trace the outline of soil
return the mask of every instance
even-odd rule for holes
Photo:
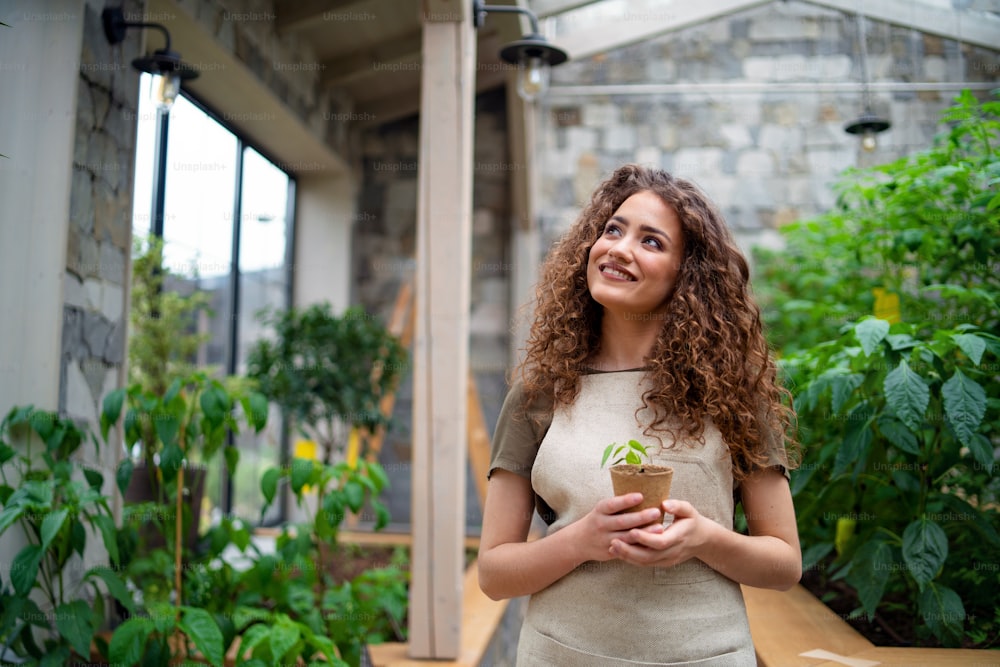
[[[904,607],[898,612],[881,610],[870,620],[865,616],[850,618],[851,613],[861,605],[852,589],[839,581],[827,581],[815,568],[804,572],[801,581],[802,585],[867,639],[877,646],[896,647],[906,647],[924,645],[918,642],[913,630],[913,620]]]

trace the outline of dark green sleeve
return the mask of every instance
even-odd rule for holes
[[[538,448],[551,422],[551,406],[538,402],[533,406],[527,406],[522,383],[518,380],[511,386],[501,409],[491,446],[491,457],[488,476],[496,469],[503,469],[530,479],[531,471]]]

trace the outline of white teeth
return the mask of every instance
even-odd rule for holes
[[[610,267],[605,267],[601,270],[604,274],[613,276],[621,279],[628,280],[635,280],[632,276],[628,274]]]

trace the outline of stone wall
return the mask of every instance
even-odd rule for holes
[[[472,274],[469,353],[488,429],[491,434],[506,391],[505,376],[510,330],[507,302],[509,297],[510,173],[515,167],[507,158],[505,97],[502,90],[481,95],[476,102],[474,157]],[[352,303],[360,304],[387,322],[401,284],[413,278],[416,234],[418,118],[409,118],[365,132],[361,145],[361,183],[353,233]],[[411,377],[407,372],[399,389],[393,417],[394,424],[384,443],[382,460],[393,483],[386,499],[395,522],[409,522],[411,439],[409,430],[412,394]],[[474,485],[470,479],[467,524],[474,529],[480,524],[480,508]]]
[[[100,16],[105,2],[89,0],[83,6],[83,42],[79,64],[78,96],[65,276],[59,406],[60,412],[96,425],[102,395],[122,384],[127,327],[126,304],[131,236],[132,193],[138,86],[130,61],[141,54],[138,31],[130,31],[123,44],[112,47],[104,36]],[[144,1],[132,0],[124,5],[126,12],[142,14]]]
[[[233,0],[217,1],[195,0],[175,0],[178,6],[196,20],[218,46],[229,52],[245,65],[272,93],[295,113],[316,137],[324,141],[338,154],[346,154],[350,145],[349,123],[328,121],[350,112],[351,102],[319,84],[324,68],[307,44],[291,32],[279,33],[275,26],[276,16],[274,0]],[[237,113],[223,119],[231,122],[254,121],[255,117],[243,118]],[[218,63],[191,62],[192,66],[198,69],[218,67]]]
[[[541,115],[538,149],[542,166],[540,217],[548,241],[570,225],[594,186],[617,165],[629,161],[654,165],[697,182],[718,203],[743,244],[766,241],[781,224],[813,215],[833,205],[835,196],[829,185],[843,168],[892,160],[929,144],[936,131],[939,112],[950,104],[955,92],[873,92],[874,111],[892,120],[892,129],[879,137],[879,148],[872,154],[860,152],[858,139],[844,133],[843,126],[863,111],[861,63],[856,18],[797,2],[777,2],[553,69],[553,88]],[[870,80],[877,82],[992,82],[1000,68],[1000,53],[869,20],[865,21]],[[666,84],[666,93],[559,96],[558,85],[588,86],[603,84]],[[685,91],[684,84],[721,84],[711,92]],[[807,85],[804,90],[791,92],[781,88],[790,83]],[[845,83],[858,85],[839,91],[829,89]]]

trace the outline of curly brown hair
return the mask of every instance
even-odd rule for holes
[[[571,404],[579,393],[581,375],[588,372],[588,363],[599,351],[603,307],[590,296],[587,279],[588,253],[614,212],[634,193],[652,191],[675,210],[680,220],[684,238],[684,258],[655,344],[647,358],[646,368],[652,387],[643,394],[644,407],[652,407],[655,419],[645,430],[688,436],[702,442],[706,417],[718,427],[730,451],[735,479],[740,480],[768,464],[768,451],[787,437],[787,447],[795,453],[795,439],[788,437],[794,417],[787,392],[777,381],[776,367],[763,334],[760,312],[750,294],[748,264],[735,242],[720,212],[694,184],[657,169],[629,164],[620,167],[600,185],[574,224],[553,247],[542,266],[536,291],[534,317],[519,370],[528,404]]]

